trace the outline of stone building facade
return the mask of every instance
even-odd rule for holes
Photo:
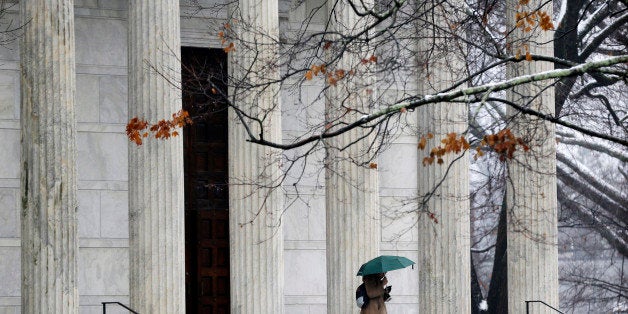
[[[231,112],[220,125],[228,142],[189,135],[164,142],[148,141],[140,148],[129,142],[124,133],[129,117],[139,116],[156,121],[180,109],[181,91],[162,78],[182,76],[178,69],[188,54],[218,53],[222,47],[216,26],[222,23],[219,17],[202,15],[182,0],[24,0],[8,8],[2,19],[17,24],[27,21],[19,40],[0,47],[0,203],[0,313],[39,312],[100,313],[101,302],[118,301],[136,308],[141,313],[182,313],[186,306],[189,312],[211,307],[218,313],[230,308],[232,313],[342,313],[356,310],[351,296],[360,279],[352,274],[364,261],[379,254],[400,255],[429,264],[445,263],[453,269],[405,269],[389,273],[389,281],[394,287],[394,297],[387,309],[392,313],[418,313],[420,308],[443,312],[468,311],[468,289],[439,289],[426,285],[422,295],[419,286],[434,277],[449,282],[468,282],[469,257],[468,204],[460,207],[458,213],[437,226],[436,237],[451,237],[457,244],[432,251],[421,247],[446,242],[419,236],[413,205],[398,201],[416,195],[420,184],[430,179],[417,176],[420,165],[416,133],[402,133],[379,158],[377,169],[365,174],[349,165],[337,165],[346,176],[339,179],[320,171],[322,163],[310,165],[299,179],[299,191],[294,188],[295,177],[284,183],[283,193],[260,194],[231,183],[228,194],[208,200],[226,208],[228,215],[203,215],[187,207],[207,205],[198,199],[190,200],[184,189],[190,176],[193,190],[200,175],[186,172],[194,165],[200,174],[208,159],[212,165],[223,164],[221,172],[230,178],[253,177],[274,178],[275,172],[266,173],[261,162],[274,151],[247,143]],[[295,7],[293,1],[239,0],[240,7],[257,27],[274,36],[297,29],[312,8],[324,4],[324,0],[308,0]],[[303,129],[293,118],[300,110],[292,105],[294,97],[310,98],[323,113],[326,103],[317,96],[321,88],[313,82],[305,83],[301,95],[268,93],[256,99],[260,109],[283,103],[269,125],[274,140],[293,137]],[[459,201],[468,195],[468,181],[452,179],[456,184],[446,193]],[[347,212],[367,204],[368,216],[356,211],[352,217],[330,209],[347,207]],[[205,146],[222,147],[223,157],[208,154]],[[361,189],[351,191],[347,178],[360,180]],[[76,149],[76,161],[56,155]],[[51,202],[50,212],[40,210],[44,201]],[[227,263],[224,270],[203,267]],[[47,183],[38,185],[26,178],[37,178]],[[23,186],[32,186],[32,193],[25,196]],[[313,20],[322,25],[325,17],[318,15]],[[165,69],[167,75],[157,75],[153,69]],[[64,129],[54,131],[62,119]],[[374,241],[357,242],[372,235]],[[210,132],[200,126],[193,132]],[[49,168],[33,167],[38,161]],[[350,22],[353,17],[347,13],[342,17]],[[223,56],[222,63],[236,62]],[[253,215],[250,208],[263,208]],[[378,208],[396,208],[389,213]]]
[[[114,301],[130,304],[129,191],[129,151],[137,149],[129,144],[124,132],[129,118],[129,81],[128,55],[134,48],[129,45],[129,0],[74,0],[74,16],[76,91],[74,113],[76,120],[76,171],[78,211],[77,291],[80,313],[101,313],[101,302]],[[0,146],[4,148],[0,152],[0,236],[0,313],[20,313],[21,303],[20,150],[20,39],[0,47]],[[279,299],[285,313],[321,313],[327,310],[325,194],[319,187],[322,179],[312,165],[311,174],[302,181],[299,193],[307,202],[298,201],[283,216],[282,262],[283,292]],[[401,196],[414,195],[417,186],[416,171],[394,165],[417,165],[416,138],[409,134],[399,138],[379,160],[379,199],[382,204],[393,203]],[[406,256],[417,260],[417,231],[397,234],[413,222],[413,217],[388,217],[383,214],[378,224],[382,227],[380,253]],[[182,47],[221,48],[212,22],[194,13],[181,1],[180,38]],[[397,313],[414,313],[418,302],[418,277],[416,270],[408,269],[389,274],[390,282],[394,285],[395,297],[388,309]],[[278,18],[282,31],[296,27],[307,9],[320,4],[310,0],[302,8],[289,12],[290,1],[280,1]],[[299,131],[301,126],[290,123],[291,110],[288,100],[296,95],[282,95],[285,105],[282,133],[287,137]],[[2,17],[4,22],[19,23],[19,4],[14,4]],[[304,97],[314,97],[318,87],[312,84],[304,88]],[[286,188],[285,203],[293,201],[297,192]],[[350,285],[357,286],[360,278],[356,276]]]

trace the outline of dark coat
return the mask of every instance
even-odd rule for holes
[[[386,306],[383,297],[384,291],[385,293],[384,287],[387,283],[387,279],[385,278],[385,274],[375,274],[373,275],[368,275],[363,277],[363,281],[365,285],[366,291],[369,298],[369,302],[367,306],[360,311],[360,314],[387,314]],[[380,280],[384,276],[384,281]]]

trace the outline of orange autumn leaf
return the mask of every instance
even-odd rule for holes
[[[554,29],[554,26],[552,22],[549,14],[545,11],[539,10],[533,11],[520,11],[516,12],[515,17],[516,22],[514,27],[521,29],[525,32],[530,32],[538,25],[542,30],[546,31]],[[530,0],[523,0],[519,2],[522,5],[527,5]]]
[[[452,132],[440,140],[440,145],[434,147],[430,150],[429,155],[423,159],[423,166],[432,165],[435,161],[438,164],[444,164],[445,160],[444,157],[448,154],[459,154],[464,151],[470,149],[470,144],[463,135],[459,135],[454,132]],[[420,138],[418,144],[418,148],[422,150],[427,146],[427,141],[435,136],[431,133],[426,134],[428,135]]]
[[[137,145],[142,145],[142,137],[146,137],[141,135],[140,136],[140,132],[148,127],[148,123],[146,120],[140,119],[137,117],[133,117],[129,122],[126,127],[126,133],[129,140],[133,142]]]
[[[514,154],[519,148],[525,152],[529,151],[529,147],[522,138],[514,136],[510,129],[506,128],[495,134],[490,134],[485,136],[476,149],[475,159],[484,155],[482,148],[484,147],[492,149],[499,156],[499,160],[503,161],[514,158]]]
[[[425,137],[421,137],[418,144],[418,148],[422,150],[424,150],[426,146],[427,142],[427,139]]]
[[[551,20],[551,18],[547,12],[542,11],[538,13],[540,14],[540,19],[539,26],[545,31],[546,31],[554,29],[554,26]]]
[[[434,157],[424,157],[423,161],[422,162],[423,166],[431,165],[434,161]]]
[[[470,149],[470,145],[467,140],[463,137],[461,137],[462,146],[464,150],[466,150]]]
[[[126,127],[127,138],[139,146],[143,144],[142,138],[148,137],[149,133],[153,133],[155,138],[160,139],[167,139],[171,137],[175,137],[179,135],[179,133],[176,129],[192,123],[191,119],[188,112],[184,110],[180,110],[179,112],[173,114],[171,120],[162,119],[156,123],[151,125],[145,120],[135,117],[130,120]],[[149,131],[142,131],[146,129]]]
[[[311,69],[311,71],[314,76],[318,75],[318,74],[320,71],[320,67],[314,64],[313,66],[312,64],[310,71]]]
[[[332,74],[328,74],[327,79],[329,85],[335,86],[337,84],[337,80]]]
[[[225,53],[229,53],[235,51],[235,45],[232,41],[227,47],[223,48],[223,49]]]

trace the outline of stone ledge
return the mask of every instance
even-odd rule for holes
[[[75,8],[74,10],[75,14],[75,18],[85,18],[83,17],[94,18],[117,19],[127,21],[127,11],[122,9],[107,9],[85,8]]]
[[[94,180],[80,180],[78,183],[78,190],[97,190],[118,191],[128,191],[128,181],[116,181]],[[19,184],[19,179],[18,182]]]
[[[312,241],[304,241],[286,240],[288,241],[284,241],[284,250],[325,250],[326,248],[326,243],[327,242],[318,240]]]
[[[86,132],[93,133],[109,133],[124,134],[126,125],[125,124],[101,123],[88,123],[82,122],[84,123],[77,123],[77,131],[83,133],[83,132],[88,133]]]
[[[103,75],[126,76],[128,75],[127,66],[105,65],[83,64],[76,63],[76,74],[84,74]]]
[[[15,188],[19,189],[20,187],[20,179],[18,178],[4,178],[0,179],[0,188]]]
[[[381,254],[390,254],[395,255],[399,252],[416,251],[418,250],[418,241],[399,241],[397,242],[381,242],[380,247]],[[305,241],[293,240],[284,241],[284,250],[319,250],[326,251],[326,241],[322,240]]]
[[[120,302],[126,305],[129,305],[129,295],[80,295],[79,302],[80,306],[92,306],[97,305],[102,306],[102,302]]]
[[[326,296],[324,295],[315,296],[309,295],[284,295],[284,304],[287,305],[296,305],[319,304],[326,304]]]
[[[18,119],[14,119],[16,120],[0,120],[0,129],[15,130],[19,130],[20,128],[20,123]]]
[[[21,297],[19,296],[4,296],[0,297],[0,306],[21,306]]]
[[[120,238],[113,238],[109,239],[105,238],[80,238],[79,241],[79,248],[128,248],[129,244],[128,239]],[[21,243],[20,238],[0,238],[0,247],[20,247]]]
[[[79,248],[129,248],[129,240],[122,238],[113,239],[99,238],[83,238],[79,240]]]
[[[21,245],[21,243],[20,238],[0,238],[0,247],[20,247]]]

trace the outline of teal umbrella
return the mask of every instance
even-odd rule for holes
[[[390,256],[382,255],[371,260],[361,266],[356,276],[363,276],[367,275],[387,272],[393,270],[401,269],[416,264],[407,258],[400,256]]]

